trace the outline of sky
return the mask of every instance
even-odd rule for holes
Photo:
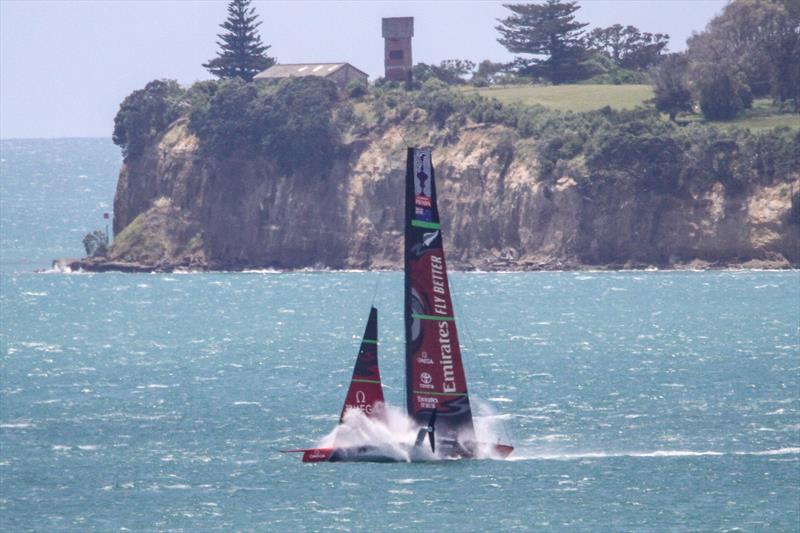
[[[226,19],[226,0],[0,0],[0,138],[110,137],[114,118],[122,98],[154,79],[169,78],[187,84],[212,77],[200,64],[216,56],[218,25]],[[348,61],[374,78],[382,75],[383,48],[381,17],[415,16],[415,33],[412,44],[414,62],[437,63],[445,59],[509,61],[513,57],[497,41],[496,20],[509,14],[500,1],[261,1],[252,2],[263,23],[260,29],[263,42],[272,46],[268,53],[283,63]],[[671,36],[669,51],[684,50],[686,38],[703,28],[725,6],[727,0],[582,0],[576,18],[594,28],[615,24],[634,25],[643,31],[667,33]]]

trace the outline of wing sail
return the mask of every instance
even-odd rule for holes
[[[409,148],[407,156],[405,232],[405,303],[407,412],[421,425],[426,425],[433,411],[437,412],[437,440],[441,443],[445,441],[469,440],[474,438],[473,421],[452,303],[442,242],[442,233],[437,204],[435,179],[430,149]]]

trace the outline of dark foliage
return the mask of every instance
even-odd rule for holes
[[[121,147],[125,156],[138,155],[144,148],[147,142],[159,133],[164,131],[166,127],[181,115],[186,109],[183,100],[184,92],[175,80],[155,80],[148,83],[143,89],[136,90],[124,99],[114,120],[114,127],[112,139],[115,144]]]
[[[84,236],[83,243],[87,257],[102,257],[106,255],[108,251],[109,240],[106,232],[100,230],[96,230]]]
[[[588,49],[602,53],[613,60],[618,67],[626,69],[646,69],[658,63],[668,43],[669,38],[668,34],[641,32],[638,28],[629,25],[624,27],[619,23],[606,28],[595,28],[585,37]]]
[[[698,83],[700,109],[705,117],[712,120],[722,120],[734,118],[743,110],[750,107],[753,99],[749,86],[744,83],[740,75],[727,69],[723,66],[717,67],[708,67],[703,78]]]
[[[461,85],[467,83],[467,79],[475,69],[475,63],[469,60],[452,59],[443,61],[438,65],[430,65],[423,63],[415,64],[412,70],[413,79],[417,82],[423,83],[429,79],[437,79],[449,85]]]
[[[430,119],[439,127],[442,127],[449,116],[456,111],[459,101],[459,96],[451,90],[442,82],[437,79],[429,79],[423,83],[422,87],[416,98],[416,105],[426,110]]]
[[[350,98],[360,98],[364,96],[368,93],[368,87],[367,83],[362,80],[355,79],[350,81],[347,85],[346,89],[347,93]]]
[[[800,110],[800,9],[791,8],[792,2],[737,0],[725,6],[722,13],[710,22],[705,31],[688,39],[689,79],[696,88],[696,95],[707,118],[730,118],[745,109],[751,96],[772,95],[779,104],[792,103],[795,111]]]
[[[332,120],[332,112],[337,96],[337,88],[333,82],[319,77],[308,77],[284,79],[277,87],[261,86],[235,79],[221,81],[205,105],[197,105],[190,114],[190,129],[198,135],[203,150],[214,157],[225,158],[238,153],[269,156],[275,160],[282,172],[289,173],[301,169],[315,172],[322,169],[336,153],[339,147],[339,133]]]
[[[653,88],[655,96],[654,103],[657,110],[669,114],[670,120],[675,121],[677,113],[684,111],[688,112],[692,110],[692,95],[687,83],[688,60],[684,54],[670,54],[652,71]]]

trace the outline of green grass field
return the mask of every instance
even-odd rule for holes
[[[542,86],[522,85],[502,86],[483,88],[469,88],[464,90],[476,92],[483,96],[494,98],[504,103],[519,102],[530,105],[539,104],[552,109],[578,112],[594,110],[609,106],[615,109],[632,109],[638,106],[644,106],[646,101],[653,97],[652,87],[648,85],[580,85]]]
[[[773,104],[770,98],[755,100],[751,109],[746,110],[742,115],[732,120],[720,121],[706,121],[699,115],[679,114],[678,121],[694,122],[710,124],[722,129],[742,128],[752,131],[763,131],[778,127],[787,127],[800,130],[800,114],[794,113],[781,113]]]
[[[616,109],[631,109],[641,106],[651,106],[647,101],[653,98],[652,88],[648,85],[581,85],[575,84],[554,86],[516,85],[483,88],[465,87],[464,92],[475,92],[486,97],[494,98],[504,103],[520,102],[529,105],[538,104],[554,110],[579,112],[599,109],[606,106]],[[782,126],[800,130],[800,113],[780,113],[769,99],[759,99],[754,102],[752,109],[747,110],[738,118],[726,121],[706,121],[699,115],[682,114],[678,116],[678,121],[705,123],[725,129],[734,128],[741,128],[753,131],[762,131]]]

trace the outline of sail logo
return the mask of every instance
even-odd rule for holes
[[[452,357],[452,349],[450,339],[449,321],[439,321],[439,342],[441,349],[441,356],[440,363],[442,367],[443,377],[442,392],[456,392],[455,374]]]
[[[417,395],[417,400],[419,403],[421,409],[432,409],[437,408],[438,398],[425,396]]]
[[[361,411],[368,415],[372,414],[374,410],[374,406],[372,403],[368,403],[366,393],[362,390],[356,390],[354,396],[355,404],[346,403],[345,410],[356,409]]]
[[[419,194],[415,196],[415,204],[417,207],[430,208],[432,204],[431,198],[427,196]]]
[[[430,374],[426,372],[422,372],[419,377],[420,377],[420,387],[427,389],[433,389],[434,387],[432,384],[433,378]]]
[[[416,360],[420,363],[423,364],[430,365],[434,364],[433,358],[432,360],[426,351],[422,351]]]
[[[444,271],[443,258],[439,255],[433,254],[430,259],[431,263],[431,279],[434,295],[434,312],[439,315],[448,316],[447,302],[444,298],[437,295],[444,295],[446,281]]]
[[[431,245],[439,234],[439,229],[434,232],[424,233],[423,236],[423,245],[426,247],[432,246]]]
[[[431,173],[430,152],[427,150],[416,150],[414,160],[414,182],[415,196],[424,196],[431,197],[431,182],[430,177]]]

